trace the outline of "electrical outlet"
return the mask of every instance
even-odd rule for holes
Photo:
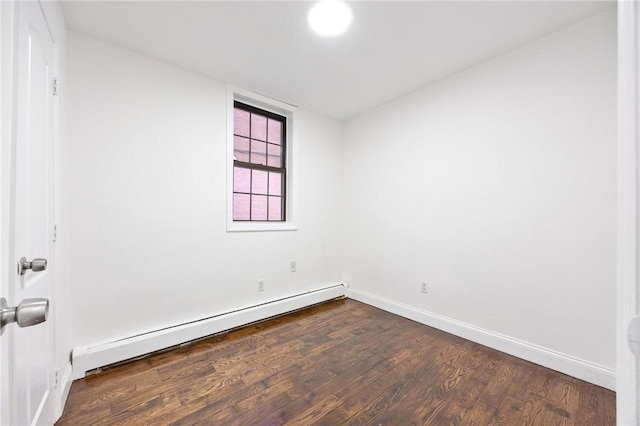
[[[290,261],[290,272],[296,272],[297,270],[297,263],[294,259],[294,261]]]
[[[258,280],[258,290],[259,292],[264,291],[265,287],[264,282],[264,280]]]
[[[427,294],[428,292],[428,283],[426,281],[422,281],[420,284],[420,288],[421,292]]]

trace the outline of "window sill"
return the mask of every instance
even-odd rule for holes
[[[273,223],[251,222],[241,223],[243,222],[234,222],[227,225],[227,232],[258,232],[281,231],[297,231],[297,227],[294,223],[281,222]]]

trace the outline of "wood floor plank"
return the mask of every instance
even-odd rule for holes
[[[344,424],[461,425],[615,425],[615,393],[355,301],[346,299],[323,304],[200,340],[176,349],[155,354],[122,365],[111,367],[73,383],[64,413],[57,425],[262,425],[340,425]]]
[[[511,396],[507,395],[498,407],[490,424],[492,426],[507,426],[519,424],[523,413],[524,403],[520,400]]]
[[[463,380],[466,370],[450,365],[444,367],[426,381],[421,380],[420,386],[416,388],[415,399],[421,402],[410,415],[406,420],[422,424],[435,424],[437,418],[449,417],[452,414],[446,410],[454,400],[459,391],[463,392],[464,383]]]
[[[231,407],[238,402],[262,393],[266,389],[266,385],[262,383],[258,383],[250,386],[243,387],[223,398],[207,393],[202,393],[196,389],[192,391],[195,395],[189,403],[182,402],[182,408],[173,412],[168,414],[163,420],[163,424],[182,425],[192,425],[204,420],[217,417],[218,412],[226,408]],[[238,413],[234,409],[233,413]]]
[[[393,387],[393,401],[388,400],[388,393],[381,393],[376,400],[372,401],[358,413],[354,416],[353,423],[409,423],[417,417],[414,412],[432,403],[437,392],[437,386],[447,381],[445,375],[460,368],[453,365],[453,360],[459,356],[455,345],[439,345],[431,346],[426,342],[419,342],[414,353],[410,354],[410,359],[419,361],[419,365],[415,366],[398,363],[402,368],[391,365],[390,376],[398,378]],[[444,370],[439,366],[447,366]]]

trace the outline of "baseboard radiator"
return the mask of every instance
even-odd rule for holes
[[[127,360],[133,359],[150,353],[239,327],[337,298],[347,296],[347,285],[341,284],[313,291],[218,315],[191,322],[170,327],[114,341],[74,348],[72,354],[73,380],[85,377],[86,372],[102,367]]]

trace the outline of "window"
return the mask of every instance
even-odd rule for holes
[[[282,222],[286,220],[286,117],[252,106],[234,100],[233,153],[233,221],[271,221]]]
[[[294,182],[292,178],[292,165],[295,160],[293,153],[292,146],[295,141],[295,122],[297,107],[228,85],[227,90],[227,232],[248,231],[285,231],[298,229],[292,221],[295,205],[295,198],[291,196]]]

